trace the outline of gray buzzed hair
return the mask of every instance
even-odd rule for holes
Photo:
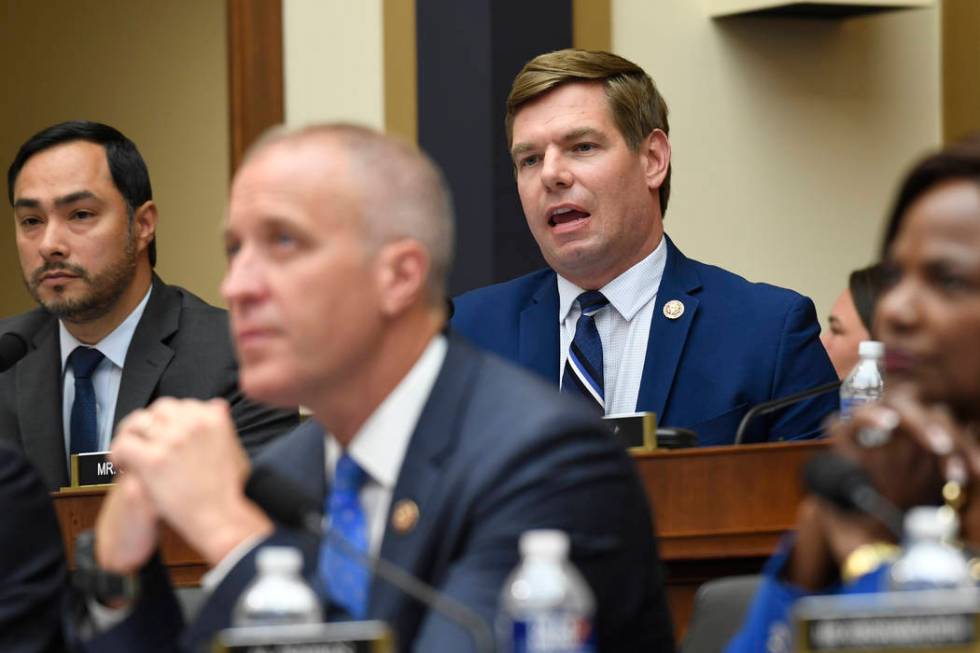
[[[395,239],[408,238],[418,241],[429,253],[431,269],[426,282],[430,301],[441,306],[445,299],[448,275],[454,258],[455,219],[450,190],[441,171],[427,155],[412,144],[364,126],[342,123],[308,125],[299,129],[273,128],[251,146],[245,156],[243,164],[258,151],[279,143],[307,141],[321,137],[342,146],[349,158],[352,179],[356,185],[363,212],[363,222],[370,243],[378,247]]]

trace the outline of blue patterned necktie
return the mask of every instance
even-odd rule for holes
[[[581,313],[577,323],[574,337],[570,345],[562,378],[561,392],[582,397],[598,409],[600,413],[605,413],[602,345],[594,320],[595,313],[607,305],[609,301],[598,291],[588,291],[581,294],[576,300],[579,304]]]
[[[343,607],[354,619],[364,619],[367,613],[367,597],[369,586],[369,570],[363,562],[348,555],[348,549],[355,549],[364,556],[368,556],[368,533],[365,515],[359,499],[359,492],[367,475],[345,451],[337,461],[332,490],[326,500],[326,513],[329,517],[329,531],[320,544],[319,574],[329,599]],[[338,546],[337,539],[343,540]]]
[[[98,434],[95,391],[92,381],[92,374],[104,357],[100,351],[94,348],[80,346],[75,348],[69,356],[68,363],[72,368],[74,376],[74,398],[70,418],[70,450],[72,454],[93,452],[98,450]]]

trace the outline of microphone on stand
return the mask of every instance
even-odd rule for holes
[[[784,397],[757,404],[746,413],[740,422],[734,440],[735,445],[741,444],[748,425],[754,418],[766,415],[799,402],[839,388],[842,381],[835,381],[789,395]]]
[[[468,632],[478,653],[494,653],[493,637],[489,627],[476,612],[385,559],[364,554],[333,529],[324,526],[319,503],[306,493],[291,479],[267,467],[254,468],[246,484],[245,494],[276,521],[286,526],[303,530],[315,536],[329,538],[349,557],[366,567],[374,574],[397,589],[454,622]]]
[[[903,514],[894,504],[879,493],[866,472],[859,464],[831,452],[814,456],[806,464],[804,470],[804,485],[812,493],[830,501],[842,509],[861,512],[876,519],[888,528],[900,540],[903,533]]]

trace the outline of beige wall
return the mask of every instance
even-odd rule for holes
[[[80,118],[106,122],[120,129],[138,145],[148,165],[161,217],[158,233],[158,270],[167,281],[183,285],[215,303],[223,264],[219,225],[224,210],[229,171],[229,145],[225,6],[223,2],[190,0],[45,0],[10,0],[0,6],[0,61],[6,61],[0,115],[0,159],[4,173],[18,146],[37,130],[59,121]],[[13,235],[12,213],[8,206],[0,237],[0,275],[8,281],[0,285],[0,315],[7,315],[33,306],[22,286]],[[2,182],[6,203],[6,179]]]
[[[705,16],[703,0],[613,0],[613,50],[639,63],[652,75],[670,105],[674,169],[666,229],[686,254],[729,268],[753,280],[763,280],[794,288],[814,298],[822,320],[851,269],[870,263],[876,251],[882,221],[900,175],[920,153],[940,142],[941,116],[939,11],[933,9],[904,11],[844,21],[740,18],[713,21]]]
[[[348,121],[384,129],[384,113],[383,7],[381,0],[283,0],[285,113],[287,124],[298,125],[319,121]]]

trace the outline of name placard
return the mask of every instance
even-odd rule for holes
[[[112,484],[118,471],[108,457],[109,451],[78,454],[71,454],[71,464],[70,487],[88,487]]]
[[[656,429],[657,431],[656,416],[653,412],[639,412],[635,413],[613,414],[604,417],[611,429],[614,438],[623,446],[628,449],[639,450],[651,450],[657,448]]]
[[[381,621],[359,621],[316,624],[238,627],[222,630],[215,638],[212,650],[216,653],[393,653],[395,646],[394,636],[387,624]]]
[[[803,653],[833,651],[839,653],[855,651],[882,653],[923,653],[930,652],[953,653],[980,653],[980,592],[974,589],[890,592],[877,594],[809,597],[800,601],[794,610],[797,650]]]

